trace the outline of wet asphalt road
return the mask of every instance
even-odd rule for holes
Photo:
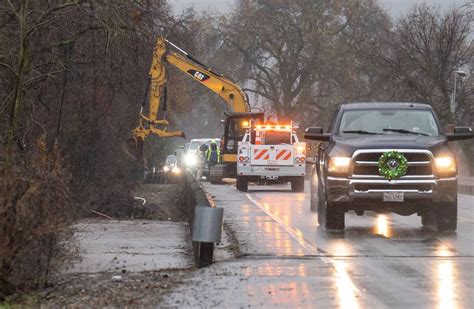
[[[457,234],[442,234],[432,229],[422,229],[420,218],[415,215],[407,217],[390,214],[367,213],[363,217],[347,212],[345,233],[334,234],[328,233],[317,225],[317,214],[310,212],[308,183],[305,193],[292,193],[287,186],[249,186],[249,193],[238,192],[232,185],[216,186],[205,184],[205,189],[215,196],[217,205],[225,208],[225,221],[239,244],[241,255],[237,260],[216,263],[208,269],[202,270],[182,288],[170,296],[168,304],[172,304],[174,299],[180,299],[180,306],[269,307],[276,306],[289,307],[390,308],[472,308],[474,304],[474,196],[459,195],[459,218]]]
[[[402,305],[406,299],[417,300],[420,306],[433,305],[439,308],[468,308],[473,306],[474,291],[474,197],[459,195],[459,206],[458,229],[456,234],[442,234],[433,229],[422,229],[420,217],[415,215],[406,217],[393,214],[381,214],[369,213],[363,216],[358,216],[353,213],[346,213],[346,228],[343,234],[330,234],[317,225],[317,215],[309,211],[309,193],[291,193],[283,186],[279,188],[253,187],[248,195],[260,207],[280,221],[282,225],[290,227],[296,235],[301,235],[300,242],[310,244],[321,254],[330,257],[354,277],[353,282],[358,289],[366,292],[388,306]]]

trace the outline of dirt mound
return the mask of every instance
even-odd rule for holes
[[[85,216],[98,217],[113,219],[146,219],[155,220],[182,221],[186,221],[186,211],[184,195],[184,184],[139,184],[134,187],[131,194],[123,191],[127,189],[122,183],[117,185],[108,187],[107,190],[98,195],[98,200],[83,207],[86,212]]]

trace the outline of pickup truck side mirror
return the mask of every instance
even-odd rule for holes
[[[309,140],[328,141],[330,140],[330,133],[323,133],[323,128],[319,127],[309,127],[305,130],[304,137],[305,139]]]
[[[447,133],[446,136],[448,141],[453,141],[470,139],[474,138],[474,133],[470,127],[455,127],[454,129],[454,133]]]

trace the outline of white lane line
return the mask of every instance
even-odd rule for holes
[[[250,194],[246,193],[247,198],[255,205],[263,211],[275,221],[289,234],[304,248],[312,255],[318,255],[322,254],[318,250],[316,246],[313,245],[304,239],[297,231],[286,224],[278,217],[269,211],[263,206]],[[321,257],[325,258],[324,256]]]
[[[325,264],[332,264],[339,276],[344,277],[353,292],[360,294],[360,291],[349,277],[346,271],[342,269],[340,263],[337,261],[332,259],[327,256],[323,255],[323,253],[317,249],[317,247],[311,244],[297,233],[294,229],[290,227],[286,224],[279,218],[269,211],[263,206],[250,194],[246,193],[247,198],[255,205],[263,211],[275,221],[289,234],[304,248],[313,254],[318,256]]]

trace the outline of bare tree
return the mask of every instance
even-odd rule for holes
[[[84,0],[58,1],[7,0],[0,3],[0,119],[0,212],[8,223],[0,224],[0,269],[2,273],[0,284],[0,299],[11,289],[11,273],[24,252],[17,248],[26,248],[30,238],[41,237],[40,225],[31,225],[27,235],[36,235],[11,241],[16,232],[14,222],[23,220],[19,215],[29,215],[29,210],[42,212],[41,221],[47,224],[57,214],[47,209],[75,207],[74,211],[84,214],[83,210],[107,208],[119,215],[128,214],[132,205],[130,194],[134,171],[139,172],[138,165],[126,159],[119,145],[131,135],[146,87],[153,46],[158,35],[185,38],[191,37],[192,20],[188,16],[174,17],[166,1],[131,0],[127,1],[106,1]],[[50,205],[52,200],[66,192],[71,193],[71,199],[59,201],[58,205]],[[170,91],[170,101],[179,102],[181,97]],[[52,164],[40,164],[43,157],[51,158]],[[18,192],[28,192],[28,200],[23,200]],[[184,100],[177,112],[185,109],[188,101]],[[39,252],[38,259],[50,252]],[[15,211],[22,206],[27,213]],[[165,148],[157,148],[158,153],[164,152]],[[173,122],[179,121],[179,117],[174,117]],[[185,87],[179,94],[187,92]]]
[[[310,1],[306,0],[288,1],[241,0],[232,16],[220,24],[221,40],[231,49],[237,50],[240,54],[242,66],[249,68],[247,78],[248,91],[254,93],[268,103],[278,116],[285,116],[308,123],[328,117],[324,116],[342,101],[369,97],[375,88],[367,85],[375,79],[373,71],[368,70],[367,65],[371,63],[363,58],[359,52],[370,46],[380,33],[376,30],[388,24],[388,17],[374,1]]]
[[[469,37],[471,20],[462,9],[452,9],[443,13],[424,4],[413,8],[411,12],[399,19],[392,31],[387,32],[384,49],[379,49],[375,60],[379,62],[380,66],[385,68],[391,73],[395,98],[402,100],[416,101],[432,104],[444,121],[454,120],[449,111],[450,96],[453,88],[454,72],[471,60],[473,55],[472,42]]]

